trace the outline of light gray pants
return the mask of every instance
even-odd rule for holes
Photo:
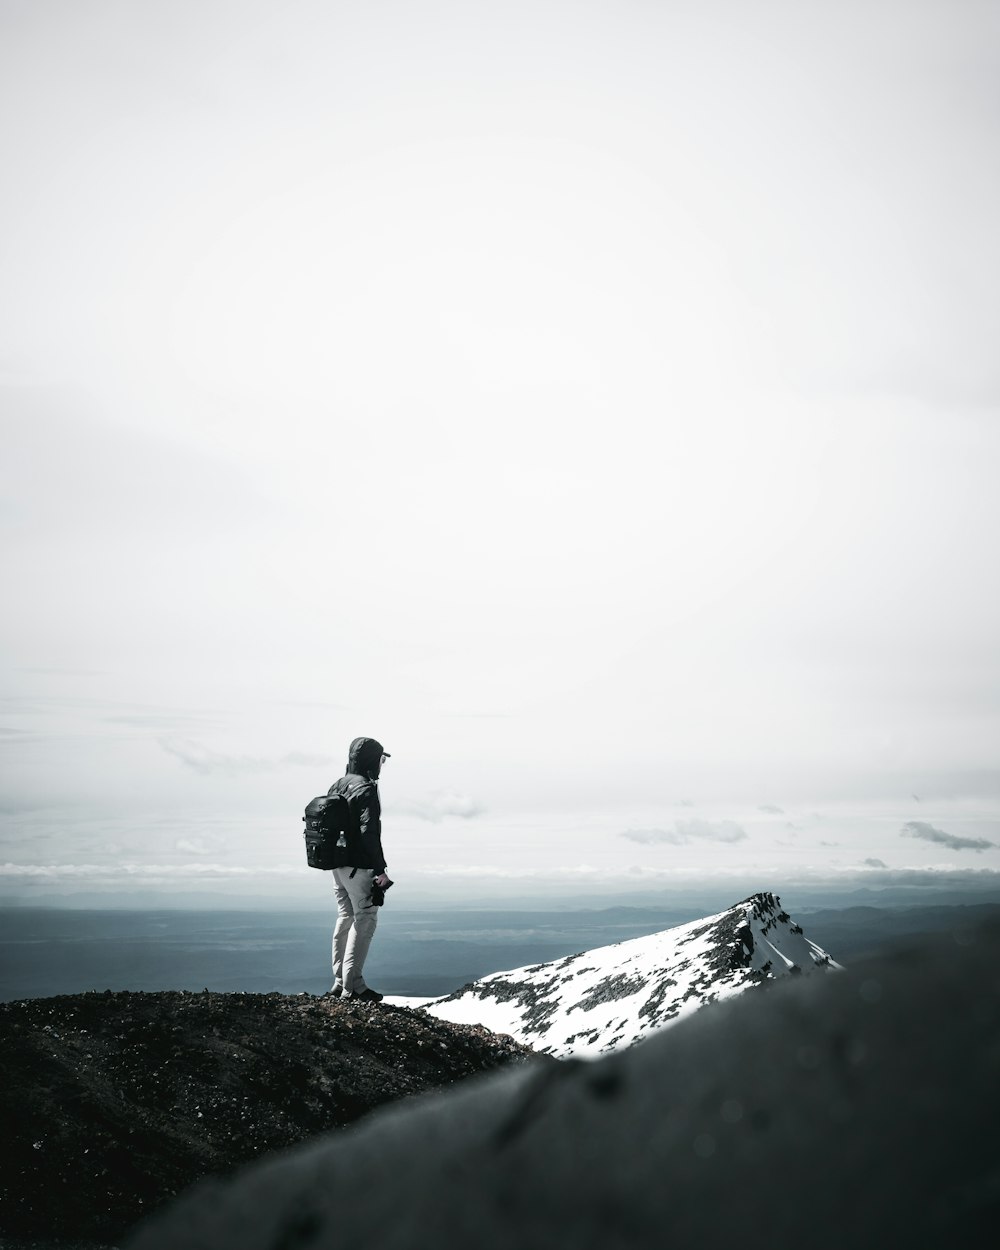
[[[379,912],[372,902],[372,883],[376,872],[368,868],[341,867],[333,869],[333,875],[338,914],[332,942],[332,962],[335,988],[339,986],[346,995],[362,994],[368,988],[363,977],[363,967],[376,926]]]

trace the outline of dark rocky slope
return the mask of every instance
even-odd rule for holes
[[[11,1238],[114,1241],[136,1220],[199,1178],[223,1173],[256,1156],[354,1121],[372,1109],[411,1094],[436,1089],[531,1055],[528,1049],[479,1027],[448,1024],[411,1010],[284,995],[104,992],[0,1004],[0,1115],[5,1126],[0,1181],[0,1246],[20,1245]]]

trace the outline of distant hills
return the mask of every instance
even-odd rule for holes
[[[942,904],[885,908],[873,905],[860,905],[843,908],[819,910],[802,914],[802,921],[814,938],[836,953],[842,961],[850,961],[888,951],[926,935],[941,935],[961,944],[968,940],[969,934],[984,924],[1000,921],[1000,902],[972,902],[961,905]]]

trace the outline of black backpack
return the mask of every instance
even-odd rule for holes
[[[348,803],[344,794],[326,794],[315,798],[307,805],[303,819],[305,826],[304,833],[308,866],[323,870],[328,870],[349,864],[353,857],[351,853],[353,842],[351,835]]]

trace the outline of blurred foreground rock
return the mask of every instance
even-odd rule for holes
[[[764,1244],[818,1250],[876,1246],[976,1247],[996,1245],[1000,1197],[1000,933],[993,929],[964,946],[946,938],[833,976],[794,980],[712,1007],[635,1048],[595,1062],[571,1061],[474,1080],[447,1095],[419,1099],[375,1114],[353,1129],[273,1157],[225,1183],[205,1184],[139,1229],[127,1250],[316,1250],[362,1242],[376,1250],[410,1250],[437,1245],[604,1250],[614,1247],[723,1247]]]

